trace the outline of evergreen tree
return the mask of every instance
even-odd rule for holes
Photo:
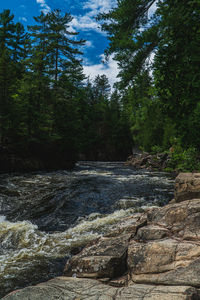
[[[19,98],[24,100],[21,102],[24,103],[24,108],[26,111],[25,117],[25,121],[27,128],[27,132],[28,136],[27,139],[28,143],[32,142],[39,142],[43,140],[48,140],[52,132],[52,117],[51,106],[50,79],[48,76],[48,67],[49,63],[48,52],[48,35],[47,16],[42,13],[37,17],[33,17],[37,24],[33,26],[28,26],[29,31],[31,38],[31,46],[29,50],[29,54],[26,63],[27,69],[23,79],[21,82],[21,86],[19,90]]]
[[[0,129],[1,142],[3,143],[11,138],[16,130],[16,126],[17,116],[15,116],[16,108],[16,104],[13,98],[14,93],[16,92],[19,81],[22,77],[23,72],[23,68],[22,59],[24,59],[26,55],[25,46],[25,40],[27,40],[27,36],[21,23],[13,24],[14,15],[10,14],[10,10],[4,10],[0,15],[0,113],[1,131]]]
[[[27,57],[28,53],[26,47],[26,45],[29,41],[29,37],[28,33],[25,32],[24,26],[20,23],[19,22],[15,24],[14,31],[14,35],[13,35],[11,43],[12,43],[12,53],[13,51],[12,59],[14,62],[15,63],[23,61]]]
[[[10,108],[10,103],[11,87],[13,83],[14,79],[12,76],[13,65],[11,57],[12,50],[11,45],[12,47],[12,40],[14,33],[14,25],[13,21],[14,15],[11,15],[9,10],[4,10],[0,15],[0,111],[1,133],[0,133],[2,140],[5,137],[6,131],[9,127],[9,118],[8,116]]]
[[[101,75],[97,75],[94,81],[93,87],[94,97],[96,101],[100,101],[105,100],[109,98],[110,91],[111,89],[108,78],[107,78],[105,74]]]
[[[154,65],[155,70],[154,74],[156,87],[162,105],[162,109],[167,119],[167,123],[171,124],[171,137],[180,137],[185,147],[192,145],[200,147],[200,133],[199,93],[200,75],[199,68],[200,58],[199,54],[200,48],[200,35],[199,31],[200,25],[200,3],[198,0],[190,1],[186,1],[174,0],[176,1],[165,0],[164,2],[160,1],[158,13],[160,17],[160,39]],[[165,128],[168,132],[169,127]]]
[[[159,25],[159,20],[155,19],[148,19],[148,9],[157,1],[153,0],[138,0],[134,1],[130,0],[117,0],[117,6],[105,14],[100,14],[97,19],[101,22],[102,29],[108,33],[109,45],[106,51],[107,56],[113,53],[114,55],[114,59],[118,61],[118,65],[120,69],[119,76],[121,80],[119,87],[124,88],[133,84],[133,79],[139,72],[144,70],[148,65],[148,59],[158,44],[159,37],[158,33]]]
[[[55,85],[57,85],[59,80],[60,76],[64,74],[70,74],[69,69],[72,70],[74,66],[76,70],[80,72],[78,73],[82,73],[81,68],[79,71],[80,63],[81,61],[76,56],[83,54],[77,47],[84,45],[85,41],[83,40],[78,40],[75,38],[78,34],[77,32],[73,32],[69,31],[70,23],[73,19],[71,15],[67,13],[62,15],[61,11],[57,9],[51,12],[47,15],[48,25],[48,48],[49,56],[50,60],[49,71],[54,80]]]
[[[199,98],[198,87],[200,82],[198,65],[199,59],[199,27],[200,5],[198,0],[190,1],[170,0],[158,1],[156,12],[152,18],[148,18],[147,12],[150,7],[155,1],[136,0],[138,1],[122,0],[124,1],[117,1],[117,6],[108,13],[99,15],[98,19],[102,22],[102,29],[107,31],[110,42],[108,49],[106,51],[107,55],[114,53],[114,57],[118,62],[120,69],[119,75],[121,80],[117,87],[121,89],[121,94],[123,98],[123,104],[131,126],[134,140],[146,150],[150,150],[151,146],[158,144],[165,147],[170,147],[170,140],[177,137],[187,146],[192,145],[199,147],[200,143],[199,132]],[[152,78],[152,63],[148,64],[149,60],[153,51],[155,56],[153,67],[154,70],[153,74],[154,80],[151,85],[142,87],[143,84],[141,80],[146,71],[151,71]],[[141,91],[144,94],[144,88],[146,95],[141,95]],[[151,121],[153,117],[154,125]]]
[[[32,26],[28,26],[29,31],[32,39],[31,47],[32,46],[30,55],[30,59],[28,61],[28,65],[31,71],[35,73],[40,78],[46,75],[47,75],[47,71],[49,68],[49,62],[48,53],[49,55],[48,46],[48,34],[49,32],[47,22],[48,18],[42,11],[39,17],[34,17],[35,22],[36,21],[37,25]]]

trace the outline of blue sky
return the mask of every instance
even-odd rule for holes
[[[92,79],[98,74],[105,74],[107,75],[112,85],[116,79],[116,76],[118,72],[117,67],[117,63],[110,58],[110,59],[106,65],[102,63],[104,51],[108,44],[105,33],[101,32],[99,26],[94,17],[100,12],[105,12],[112,8],[116,5],[116,0],[0,0],[0,12],[4,9],[10,9],[15,16],[15,22],[20,21],[25,26],[34,24],[33,16],[38,16],[42,10],[45,14],[46,13],[56,8],[60,9],[64,12],[70,13],[74,18],[71,25],[72,29],[80,33],[79,36],[86,40],[86,44],[83,48],[84,56],[84,72]]]

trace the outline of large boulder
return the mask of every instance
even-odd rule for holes
[[[88,247],[85,247],[81,253],[73,257],[68,261],[64,270],[64,276],[72,276],[94,278],[108,278],[110,279],[121,276],[127,269],[126,261],[127,257],[127,252],[129,241],[131,234],[127,234],[119,237],[102,237],[92,245]]]
[[[175,182],[175,201],[178,202],[179,202],[196,198],[200,198],[200,173],[181,173],[176,177]]]
[[[200,287],[200,245],[190,242],[181,241],[167,238],[159,241],[153,241],[146,243],[139,243],[134,241],[129,245],[128,254],[128,264],[131,280],[136,283],[178,285],[188,285]]]
[[[200,241],[200,199],[194,199],[178,203],[170,204],[166,206],[156,210],[152,210],[148,212],[148,216],[147,220],[149,225],[155,225],[159,226],[163,229],[168,230],[168,235],[185,240]],[[145,227],[147,231],[148,228]],[[153,234],[151,230],[151,235]]]
[[[71,276],[93,278],[106,278],[110,280],[119,276],[126,272],[127,268],[127,252],[130,239],[134,237],[137,233],[138,229],[146,225],[147,221],[147,215],[142,213],[136,213],[135,215],[125,218],[119,222],[117,226],[111,227],[110,232],[106,236],[102,237],[97,240],[92,242],[87,246],[78,254],[72,257],[67,263],[64,270],[64,276]]]

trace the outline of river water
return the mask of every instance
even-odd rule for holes
[[[145,210],[150,206],[164,206],[173,196],[173,179],[165,173],[142,170],[135,170],[130,167],[126,167],[121,163],[79,162],[73,171],[61,171],[45,173],[23,174],[0,174],[0,298],[10,291],[22,287],[44,281],[61,274],[66,260],[88,242],[108,232],[119,220],[136,212]]]

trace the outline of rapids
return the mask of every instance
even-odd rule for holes
[[[0,298],[11,290],[44,281],[61,274],[66,260],[88,242],[108,232],[122,218],[139,211],[143,211],[150,206],[161,206],[167,203],[173,196],[173,180],[166,173],[154,172],[149,172],[145,170],[135,170],[120,163],[79,162],[73,171],[61,171],[45,173],[23,174],[0,174]]]

